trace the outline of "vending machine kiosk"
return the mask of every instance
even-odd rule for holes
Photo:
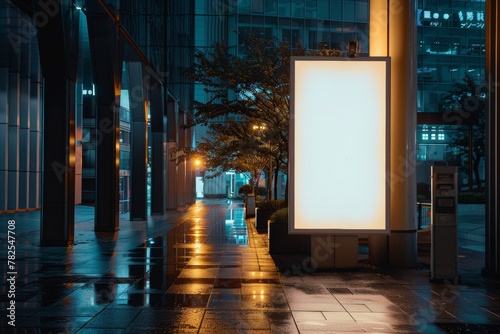
[[[433,166],[431,169],[431,201],[432,205],[431,220],[431,280],[452,280],[456,283],[458,279],[458,242],[457,219],[458,194],[457,183],[457,167],[453,166]]]

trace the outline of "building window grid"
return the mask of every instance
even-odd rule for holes
[[[484,28],[482,24],[484,17],[484,2],[473,2],[453,1],[447,6],[433,6],[425,7],[424,1],[419,1],[419,10],[429,10],[428,16],[438,16],[437,14],[451,13],[452,20],[459,20],[458,13],[462,12],[462,20],[470,22],[470,26],[463,26],[457,27],[452,25],[444,27],[422,26],[418,27],[419,42],[418,47],[419,61],[419,88],[418,99],[419,111],[440,112],[439,100],[452,88],[455,83],[461,83],[466,74],[472,76],[476,82],[484,81]]]
[[[241,32],[245,30],[252,31],[266,27],[265,34],[266,38],[271,27],[273,36],[288,40],[292,45],[299,40],[308,48],[318,48],[323,45],[328,48],[335,48],[344,50],[348,40],[354,38],[360,41],[362,52],[368,55],[368,41],[367,37],[368,21],[368,2],[365,0],[349,1],[351,11],[349,15],[353,19],[348,22],[344,21],[346,8],[343,1],[319,0],[296,1],[292,0],[275,0],[274,3],[278,8],[271,6],[269,1],[264,2],[262,6],[239,1],[236,10],[231,12],[238,18],[227,19],[235,26],[229,27],[229,31]],[[318,11],[311,11],[312,7],[318,8],[319,4],[324,8],[330,8],[332,12],[329,16],[329,20],[325,20],[324,14]],[[263,10],[251,10],[256,6]],[[340,15],[333,15],[334,11]],[[301,32],[297,37],[297,31]],[[337,3],[337,7],[332,5]]]
[[[421,133],[420,138],[422,141],[429,141],[429,140],[433,141],[437,140],[438,141],[445,141],[445,130],[441,128],[434,126],[429,127],[429,125],[423,125],[421,126],[420,135]]]

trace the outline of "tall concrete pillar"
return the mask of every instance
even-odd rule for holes
[[[94,228],[96,232],[116,232],[119,226],[119,118],[124,38],[119,38],[116,23],[103,8],[99,0],[87,0],[86,5],[86,12],[89,36],[89,40],[96,97],[96,132],[99,139],[96,143],[96,179]],[[117,10],[108,6],[109,10],[113,13]]]
[[[177,101],[169,99],[167,103],[167,150],[168,154],[167,165],[167,187],[166,191],[167,195],[166,202],[167,210],[177,210],[177,199],[178,195],[177,191],[178,187],[178,167],[176,161],[176,155],[178,132],[178,105]]]
[[[44,78],[43,89],[44,94],[43,151],[43,179],[41,221],[40,237],[42,246],[67,246],[72,244],[74,240],[74,200],[75,190],[74,186],[75,148],[75,86],[77,70],[79,11],[75,9],[72,3],[68,1],[60,1],[58,5],[50,7],[50,16],[44,2],[36,2],[35,7],[35,13],[47,13],[47,23],[38,27],[38,41],[42,73]]]
[[[500,99],[499,95],[500,71],[500,61],[499,57],[500,49],[500,5],[498,1],[486,1],[486,81],[488,90],[488,94],[486,110],[486,215],[485,256],[485,267],[483,271],[484,275],[496,276],[500,276],[500,227],[499,223],[500,215],[499,209],[500,197],[500,159],[499,155],[500,143],[499,139],[500,133]]]
[[[141,62],[127,62],[127,69],[129,84],[129,94],[131,118],[131,159],[130,163],[131,169],[131,181],[130,188],[131,192],[130,205],[130,220],[147,220],[147,174],[148,152],[148,128],[147,121],[148,117],[147,102],[147,92],[144,83],[143,66]]]
[[[415,267],[418,263],[417,254],[417,224],[415,219],[416,201],[416,177],[415,173],[416,149],[416,91],[417,87],[416,68],[417,59],[416,46],[416,13],[414,0],[405,1],[393,0],[371,0],[370,5],[370,56],[387,56],[391,58],[391,82],[390,169],[387,174],[390,185],[390,236],[371,236],[369,245],[370,251],[370,259],[371,263],[407,268]]]

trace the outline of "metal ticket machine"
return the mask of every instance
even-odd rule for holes
[[[431,201],[432,205],[431,220],[431,280],[452,280],[456,284],[458,277],[458,245],[457,216],[458,198],[457,167],[453,166],[431,166]]]

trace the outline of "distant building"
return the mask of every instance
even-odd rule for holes
[[[249,32],[264,38],[275,38],[288,41],[292,47],[300,40],[307,49],[320,49],[325,48],[342,50],[347,54],[346,48],[349,40],[354,39],[358,41],[362,56],[367,56],[369,49],[368,41],[369,21],[369,0],[363,0],[223,0],[215,1],[195,0],[193,9],[194,17],[194,37],[193,46],[198,49],[211,48],[212,44],[223,40],[227,42],[230,50],[236,54],[241,54],[244,50],[238,39],[238,34]],[[237,188],[246,181],[240,176],[229,173],[218,178],[205,180],[204,191],[205,195],[212,195],[237,193]],[[285,175],[280,175],[277,180],[279,188],[278,197],[284,197],[286,180]],[[197,85],[194,90],[194,99],[201,101],[205,100],[205,93],[202,86]],[[197,130],[197,141],[207,134],[200,126]],[[189,13],[185,12],[185,20],[178,19],[182,22],[187,22]],[[215,122],[224,122],[223,118]],[[180,57],[178,61],[185,62]]]
[[[417,182],[429,183],[430,165],[446,162],[450,139],[456,136],[468,138],[472,126],[477,126],[477,119],[469,116],[468,106],[457,106],[463,110],[459,115],[450,113],[450,105],[446,98],[451,92],[457,89],[456,83],[465,84],[464,80],[468,75],[479,85],[485,83],[485,0],[428,1],[418,0],[416,21],[418,32],[418,64],[417,75],[418,79],[417,102],[418,120],[417,137],[418,153],[417,151],[418,170]],[[460,169],[459,184],[467,190],[469,181],[468,161]],[[480,167],[482,180],[484,180],[484,161]]]

